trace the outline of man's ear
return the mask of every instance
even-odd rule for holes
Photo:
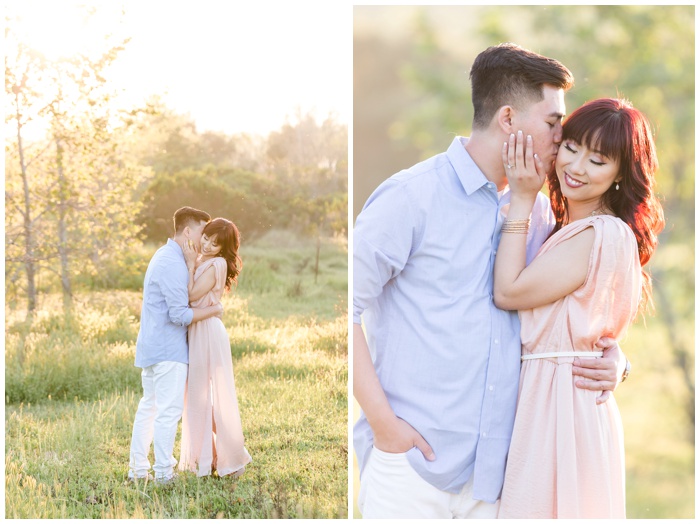
[[[511,106],[505,105],[507,106],[501,106],[497,112],[496,116],[498,128],[505,134],[509,135],[515,131],[513,131],[514,127],[512,121],[515,111]]]
[[[190,226],[186,226],[183,231],[184,236],[189,239],[190,238],[191,230],[189,227]]]

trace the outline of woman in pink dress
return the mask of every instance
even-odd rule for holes
[[[596,392],[575,387],[572,372],[575,358],[595,358],[602,354],[595,345],[601,334],[619,340],[650,297],[652,283],[642,267],[649,261],[664,223],[662,209],[653,191],[657,160],[649,123],[643,114],[621,99],[598,99],[583,105],[566,120],[554,171],[547,176],[545,167],[533,152],[532,140],[520,134],[503,147],[503,159],[513,197],[504,223],[494,271],[494,301],[502,309],[519,310],[521,324],[522,362],[516,418],[509,452],[498,518],[625,518],[625,472],[622,421],[612,394],[604,403]],[[534,199],[546,178],[557,226],[530,265],[525,264],[526,235]]]
[[[241,475],[251,458],[245,446],[235,387],[230,343],[227,331],[218,316],[190,325],[188,332],[189,356],[189,367],[184,409],[179,469],[194,472],[199,476],[210,475],[215,468],[219,477],[231,475],[235,478]],[[234,223],[223,218],[214,218],[203,230],[201,242],[201,254],[190,268],[189,297],[192,307],[202,307],[220,302],[223,293],[230,290],[232,284],[236,282],[242,265],[238,252],[240,241],[239,233]]]

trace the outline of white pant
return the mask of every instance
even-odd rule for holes
[[[358,501],[358,506],[364,519],[379,518],[496,518],[500,500],[494,504],[472,499],[473,483],[471,479],[463,488],[459,494],[453,494],[434,487],[417,474],[409,463],[405,453],[389,453],[373,448],[363,473]]]
[[[142,369],[143,396],[140,400],[134,422],[131,444],[129,471],[129,477],[146,477],[151,465],[147,457],[153,440],[155,461],[153,468],[157,478],[169,478],[173,473],[173,469],[177,462],[172,455],[178,424],[182,416],[188,365],[178,362],[164,361]]]

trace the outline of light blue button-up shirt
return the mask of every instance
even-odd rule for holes
[[[182,250],[178,243],[169,238],[166,244],[157,250],[150,262],[145,275],[140,327],[136,345],[135,366],[144,368],[163,361],[173,361],[188,364],[187,326],[192,322],[193,312],[188,303],[188,287],[189,275]]]
[[[374,191],[355,222],[353,246],[353,322],[363,322],[378,378],[396,415],[411,424],[429,442],[437,457],[433,462],[427,461],[416,447],[407,452],[409,462],[422,478],[441,490],[457,494],[473,474],[474,478],[474,498],[494,503],[500,496],[517,401],[521,351],[517,313],[500,310],[493,303],[493,267],[509,192],[499,196],[496,186],[485,177],[464,148],[469,138],[456,137],[448,150],[389,178]],[[541,193],[534,208],[528,241],[528,262],[532,259],[552,228],[553,219],[547,198]],[[373,443],[372,431],[363,412],[354,428],[354,446],[362,474]]]

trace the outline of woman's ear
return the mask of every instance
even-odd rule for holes
[[[505,105],[507,106],[501,106],[498,111],[496,116],[497,120],[497,124],[500,130],[504,133],[509,135],[515,131],[513,131],[514,127],[512,121],[515,111],[511,106]]]

